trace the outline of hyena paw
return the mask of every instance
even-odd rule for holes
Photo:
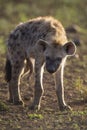
[[[20,105],[24,106],[24,102],[21,100],[17,100],[19,101],[14,101],[14,105]]]
[[[60,107],[60,111],[71,111],[72,109],[69,105],[65,105]]]
[[[7,102],[12,103],[13,103],[13,99],[8,99]]]
[[[31,104],[33,105],[29,106],[29,109],[32,110],[40,110],[40,106],[38,105]]]

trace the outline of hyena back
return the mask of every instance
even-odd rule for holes
[[[30,108],[33,109],[40,109],[40,105],[42,96],[44,91],[43,88],[43,81],[42,83],[43,78],[44,66],[46,66],[46,69],[49,73],[54,74],[55,78],[56,94],[57,94],[59,106],[60,110],[70,109],[70,108],[65,102],[64,97],[63,78],[63,74],[64,66],[67,56],[70,56],[74,54],[76,49],[74,43],[70,42],[68,42],[65,31],[61,23],[57,20],[51,17],[38,17],[40,18],[33,19],[25,23],[20,24],[13,30],[9,36],[7,43],[7,53],[6,68],[5,66],[6,72],[6,76],[5,76],[9,86],[9,101],[15,104],[23,104],[23,102],[21,98],[19,85],[20,83],[20,79],[24,71],[25,73],[27,69],[30,70],[30,75],[34,69],[35,73],[35,84],[34,99],[32,104]],[[33,64],[32,59],[36,60],[35,61],[33,66]]]

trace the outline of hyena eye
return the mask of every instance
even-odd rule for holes
[[[60,62],[62,61],[62,58],[60,57],[59,56],[56,60]]]
[[[48,56],[46,56],[46,60],[50,60],[50,57]]]

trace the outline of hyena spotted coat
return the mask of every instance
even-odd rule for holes
[[[70,107],[65,103],[64,96],[63,77],[64,66],[67,56],[70,56],[74,54],[76,49],[75,45],[71,42],[72,41],[68,42],[65,31],[61,23],[57,20],[52,17],[37,17],[39,18],[32,19],[27,22],[19,24],[10,34],[7,43],[7,57],[5,69],[6,69],[6,75],[5,77],[9,87],[9,101],[17,105],[18,104],[23,104],[23,102],[21,98],[19,85],[20,83],[20,79],[23,73],[24,73],[28,70],[30,71],[29,74],[30,76],[34,69],[35,73],[35,84],[34,99],[32,104],[30,108],[33,109],[40,109],[40,105],[42,96],[44,91],[43,88],[43,78],[44,66],[46,66],[46,69],[49,73],[54,74],[55,80],[55,84],[56,92],[58,99],[59,106],[60,110],[70,109]],[[35,61],[33,66],[33,64],[32,59],[36,60]]]

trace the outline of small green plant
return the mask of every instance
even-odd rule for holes
[[[37,114],[35,113],[33,114],[28,114],[29,119],[43,119],[43,116],[41,114]]]
[[[0,101],[0,111],[8,111],[9,109],[9,107],[4,103]]]
[[[83,99],[87,99],[87,88],[84,84],[83,81],[84,80],[80,78],[82,77],[78,77],[75,81],[75,85],[76,89],[80,92],[80,94]]]
[[[1,55],[3,53],[5,53],[5,46],[4,42],[5,44],[4,37],[2,35],[0,38],[0,51]]]
[[[76,122],[75,124],[74,122],[73,127],[75,130],[80,130],[80,128],[78,124]]]

